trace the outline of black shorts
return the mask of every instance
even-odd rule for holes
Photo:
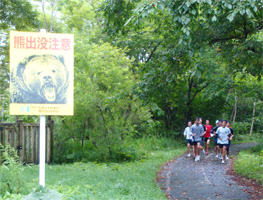
[[[207,138],[204,139],[204,140],[206,143],[208,139],[210,140],[210,136],[209,138]]]
[[[192,140],[190,139],[186,139],[187,144],[193,145],[192,144]]]
[[[199,143],[201,144],[201,141],[192,141],[192,145],[196,146],[198,142]]]
[[[214,146],[220,145],[217,143],[217,139],[218,138],[214,139]]]
[[[231,144],[231,141],[229,139],[228,143],[229,142],[227,147],[226,149],[228,152]]]
[[[227,147],[229,145],[227,144],[218,144],[219,146],[219,148],[223,148],[224,146]]]

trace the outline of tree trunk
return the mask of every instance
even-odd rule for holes
[[[4,103],[3,103],[3,105],[2,105],[2,111],[1,111],[1,115],[2,115],[2,122],[4,123]],[[4,101],[3,101],[4,102]],[[0,120],[1,121],[1,120]]]
[[[231,113],[230,121],[231,123],[233,118],[234,112],[234,108]]]
[[[228,99],[229,101],[229,97],[230,95],[231,89],[229,89],[225,103],[225,110],[226,110]],[[225,119],[225,117],[226,111],[224,111],[223,115],[223,119]]]
[[[250,131],[250,135],[252,135],[253,128],[255,117],[255,115],[256,103],[255,101],[253,105],[253,109],[252,122]]]
[[[44,14],[45,26],[46,26],[45,29],[48,30],[47,19],[45,13],[45,0],[42,0],[41,4],[42,6],[43,16]]]
[[[234,113],[233,122],[235,122],[236,118],[237,110],[238,96],[235,96],[235,102],[234,109]]]

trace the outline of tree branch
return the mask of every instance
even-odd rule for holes
[[[197,90],[196,91],[190,101],[190,105],[198,93],[202,91],[204,89],[210,84],[208,83],[206,83],[205,86],[204,86],[201,88]]]
[[[151,52],[151,53],[146,61],[147,64],[148,62],[148,60],[149,62],[152,57],[154,53],[162,42],[161,40],[154,48]]]
[[[45,0],[42,0],[41,6],[42,4],[42,9],[44,17],[45,22],[46,30],[48,30],[47,19],[46,20],[45,9]]]

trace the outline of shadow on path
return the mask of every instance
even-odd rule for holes
[[[227,173],[227,166],[231,164],[227,160],[226,164],[222,164],[218,158],[215,158],[215,153],[212,153],[210,149],[211,153],[207,156],[201,154],[201,161],[195,162],[192,157],[186,157],[186,154],[182,155],[182,156],[175,159],[175,161],[169,162],[163,166],[161,171],[158,174],[158,183],[168,198],[169,199],[248,199],[252,196],[244,191],[248,189],[248,188],[239,185],[234,181],[231,178]],[[256,143],[249,143],[247,144],[243,144],[231,145],[230,156],[238,153],[242,149],[252,147],[256,145]]]

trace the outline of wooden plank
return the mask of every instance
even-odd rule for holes
[[[28,127],[24,125],[24,144],[25,148],[24,151],[25,149],[24,153],[25,157],[24,155],[24,162],[27,163],[28,159],[28,140],[27,142],[28,136]]]
[[[16,152],[17,150],[17,128],[16,126],[13,132],[13,146]]]
[[[14,143],[14,137],[15,131],[15,127],[13,126],[9,133],[10,135],[10,145],[15,149],[16,149]]]
[[[5,137],[7,136],[6,133],[8,130],[6,127],[4,130],[4,136],[3,145],[6,145],[7,144],[7,140],[9,140]]]
[[[36,129],[37,134],[36,135],[36,163],[39,164],[39,125]]]
[[[28,147],[27,152],[27,163],[30,163],[31,161],[31,126],[27,126],[27,144],[28,142],[27,147]]]
[[[7,144],[9,144],[11,147],[11,140],[12,132],[12,128],[9,128],[8,132],[7,133],[7,141],[8,139]]]
[[[32,137],[33,141],[32,143],[33,143],[32,153],[32,157],[33,163],[36,163],[36,128],[34,125],[32,128],[33,132],[32,130],[33,138]]]
[[[22,142],[22,137],[23,139],[22,135],[22,131],[23,127],[22,120],[20,120],[19,123],[19,131],[18,135],[19,139],[19,145],[21,148],[19,151],[19,155],[21,162],[23,158],[22,159],[23,153],[23,147],[24,149]]]

